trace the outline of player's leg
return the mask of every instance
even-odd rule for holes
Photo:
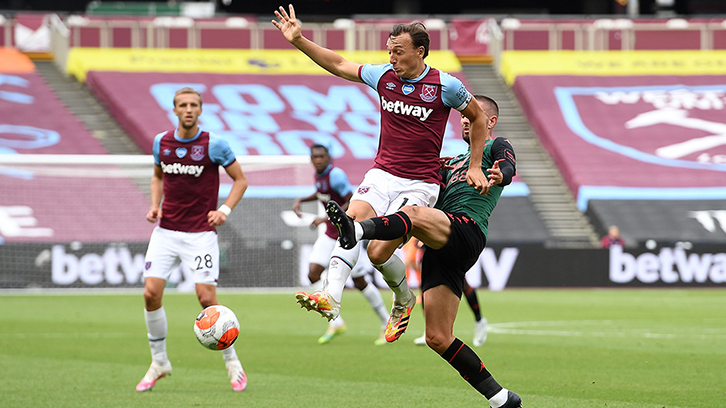
[[[465,280],[463,293],[475,317],[475,325],[473,343],[474,346],[481,346],[486,341],[487,335],[487,327],[488,323],[487,319],[481,316],[480,308],[476,291]]]
[[[451,219],[448,243],[438,249],[426,248],[422,261],[422,288],[424,292],[426,336],[427,344],[454,368],[470,385],[487,398],[493,408],[513,408],[522,406],[519,396],[499,385],[474,351],[453,334],[453,327],[463,290],[466,273],[476,261],[485,244],[486,239],[482,231],[462,214],[444,214]]]
[[[361,293],[368,302],[380,320],[381,333],[379,337],[373,344],[380,345],[385,344],[385,328],[389,315],[379,289],[374,284],[367,282],[366,275],[373,271],[369,262],[367,267],[364,262],[360,262],[353,270],[351,275],[355,286]],[[365,256],[362,250],[361,256]]]
[[[151,390],[154,386],[157,380],[171,374],[172,370],[171,364],[168,359],[166,347],[167,319],[162,303],[162,299],[165,286],[170,274],[172,265],[176,259],[176,252],[173,232],[156,227],[152,234],[145,258],[144,279],[144,299],[145,307],[144,314],[152,360],[150,367],[140,382],[136,385],[136,390],[140,392]]]
[[[423,292],[426,305],[425,315],[427,344],[445,360],[475,389],[488,399],[492,407],[521,407],[521,401],[517,395],[502,387],[494,378],[474,351],[453,335],[453,327],[460,300],[448,286],[440,285]]]
[[[345,250],[337,240],[330,256],[327,274],[327,279],[324,279],[322,290],[310,294],[303,291],[296,293],[296,300],[302,307],[319,313],[330,321],[336,318],[339,314],[343,291],[353,268],[357,263],[360,250],[360,242]],[[350,203],[347,215],[341,214],[349,218],[364,219],[375,215],[371,205],[364,201],[355,200]]]
[[[311,288],[313,293],[321,290],[325,273],[325,269],[329,261],[331,253],[336,243],[336,239],[324,234],[318,237],[314,244],[308,259],[309,265],[309,270],[308,277],[311,283]],[[335,337],[345,332],[346,328],[343,317],[339,316],[331,321],[326,331],[322,336],[318,338],[318,343],[324,344],[330,341]],[[312,296],[304,292],[299,292],[305,296]]]
[[[192,270],[197,297],[201,306],[205,308],[219,303],[216,290],[219,276],[219,246],[217,234],[213,231],[188,233],[185,242],[185,249],[180,256],[184,265]],[[243,391],[247,384],[247,378],[237,355],[234,345],[221,351],[230,383],[234,391]]]

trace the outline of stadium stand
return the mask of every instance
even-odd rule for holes
[[[590,76],[517,76],[514,88],[534,128],[559,167],[583,212],[592,206],[593,221],[601,233],[610,225],[622,225],[623,234],[632,244],[653,238],[687,238],[666,230],[688,231],[687,240],[710,241],[721,238],[699,225],[698,221],[689,215],[691,211],[721,209],[726,195],[726,168],[721,161],[726,149],[723,137],[724,125],[722,121],[726,90],[723,76],[620,76],[616,77]],[[614,204],[611,200],[633,200],[626,205],[629,216],[614,211]],[[673,211],[653,211],[667,204],[660,201],[672,202]],[[700,199],[712,202],[696,204]],[[676,226],[691,225],[685,230]]]
[[[499,101],[503,112],[496,134],[511,140],[517,150],[520,174],[507,189],[491,221],[489,245],[471,275],[474,286],[488,285],[494,291],[509,286],[650,286],[636,274],[628,281],[620,276],[629,269],[629,254],[611,255],[591,248],[609,225],[620,225],[627,245],[638,248],[633,256],[651,256],[642,245],[649,238],[664,246],[693,242],[692,255],[709,260],[717,245],[726,241],[726,210],[723,206],[723,152],[718,125],[723,103],[723,55],[719,52],[648,53],[677,31],[672,48],[707,50],[722,48],[726,30],[719,20],[655,20],[463,18],[450,21],[430,20],[434,50],[427,62],[462,78],[474,92],[488,94]],[[312,171],[308,163],[276,164],[274,155],[305,156],[312,141],[330,145],[336,164],[346,170],[355,185],[369,166],[376,147],[377,99],[368,89],[325,74],[280,37],[273,27],[248,16],[213,18],[75,15],[43,18],[39,30],[48,26],[56,65],[82,82],[129,135],[140,152],[149,153],[153,135],[176,124],[169,112],[174,89],[193,84],[205,95],[203,126],[229,139],[239,157],[271,157],[270,162],[244,167],[252,184],[243,202],[244,211],[235,211],[220,235],[223,252],[223,287],[274,287],[298,285],[301,248],[313,242],[316,233],[306,228],[291,228],[281,217],[295,198],[311,192]],[[0,287],[137,287],[150,225],[142,219],[148,207],[148,164],[132,169],[113,163],[45,166],[30,165],[2,165],[4,188],[20,191],[18,201],[0,203],[9,218],[21,219],[14,235],[0,222],[1,258]],[[392,22],[361,17],[354,20],[306,24],[305,34],[330,48],[345,49],[350,60],[386,62],[386,53],[380,51]],[[684,126],[649,122],[648,109],[675,101],[692,105],[671,106],[698,134],[694,137],[713,146],[682,157],[660,157],[675,149],[661,149],[686,143]],[[76,120],[80,142],[62,153],[102,154],[109,150]],[[443,155],[453,155],[466,149],[459,137],[458,115],[450,117]],[[715,272],[691,282],[688,262],[680,285],[715,286],[724,280]],[[89,221],[77,213],[85,202],[101,195],[91,210],[98,218]],[[67,120],[73,116],[65,107],[43,115],[42,120]],[[1,41],[11,45],[14,37],[5,35],[18,21],[6,20]],[[35,84],[38,73],[5,73]],[[639,50],[632,53],[584,53],[580,50]],[[675,67],[691,76],[661,76]],[[682,247],[661,250],[686,259]],[[172,284],[185,285],[181,270]],[[49,78],[53,73],[46,64],[40,74]],[[589,133],[606,141],[599,144],[588,139]],[[7,81],[0,91],[17,92]],[[7,270],[32,270],[24,276]],[[34,199],[48,203],[29,208]],[[66,94],[61,101],[79,104]],[[230,188],[225,179],[220,195]],[[82,108],[70,110],[83,118]],[[459,60],[471,63],[492,65],[460,65]],[[590,266],[591,274],[576,274]]]

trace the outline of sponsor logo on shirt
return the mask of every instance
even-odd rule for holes
[[[433,107],[428,109],[424,107],[415,105],[409,105],[404,102],[400,101],[388,101],[383,97],[381,97],[381,105],[382,109],[395,114],[406,115],[413,116],[417,118],[422,122],[426,120],[433,111]]]
[[[405,95],[407,95],[413,92],[415,89],[414,85],[410,84],[405,84],[404,86],[403,84],[402,90]]]
[[[171,154],[171,150],[169,149],[164,149],[163,151],[163,155],[167,156]]]
[[[205,149],[203,145],[193,145],[192,148],[191,158],[195,161],[199,161],[203,159],[205,153]]]
[[[180,163],[165,164],[164,162],[161,162],[161,166],[163,173],[174,174],[191,175],[195,177],[199,177],[202,173],[204,169],[204,165],[183,165]]]
[[[178,158],[182,158],[186,156],[187,152],[187,149],[182,147],[178,148],[177,148],[175,152]]]
[[[425,84],[422,86],[422,90],[420,96],[423,101],[429,103],[434,101],[437,97],[437,91],[438,87],[435,85],[431,85]]]
[[[364,194],[368,192],[369,191],[369,187],[359,187],[357,191],[359,195],[360,194]]]
[[[396,85],[394,83],[390,82],[389,82],[387,83],[386,84],[386,89],[391,90],[393,90],[394,89]]]

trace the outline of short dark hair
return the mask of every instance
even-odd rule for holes
[[[325,153],[329,155],[329,152],[327,147],[321,144],[312,144],[314,145],[310,146],[311,155],[314,149],[322,149],[326,152]]]
[[[475,99],[489,105],[489,107],[493,110],[495,115],[499,117],[499,109],[498,105],[496,101],[490,97],[483,95],[474,95]]]
[[[423,58],[427,57],[429,53],[430,41],[430,37],[424,24],[420,22],[414,22],[409,24],[397,24],[393,26],[389,34],[389,38],[398,36],[404,33],[408,33],[410,35],[414,49],[416,49],[422,46],[425,48]]]

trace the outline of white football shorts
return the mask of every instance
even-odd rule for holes
[[[438,184],[398,177],[379,169],[369,169],[361,183],[352,196],[350,201],[357,200],[365,201],[370,204],[378,216],[394,213],[404,206],[409,205],[416,205],[424,207],[433,207],[437,200],[440,188]]]
[[[315,241],[314,245],[309,257],[309,263],[313,263],[327,268],[329,264],[331,254],[335,246],[337,240],[328,236],[323,234]]]
[[[181,261],[182,265],[192,272],[194,282],[200,284],[216,285],[219,277],[219,248],[218,237],[216,231],[192,232],[186,232],[169,230],[157,226],[152,233],[145,258],[145,265],[143,274],[144,278],[151,277],[168,280],[173,266],[178,257]]]

